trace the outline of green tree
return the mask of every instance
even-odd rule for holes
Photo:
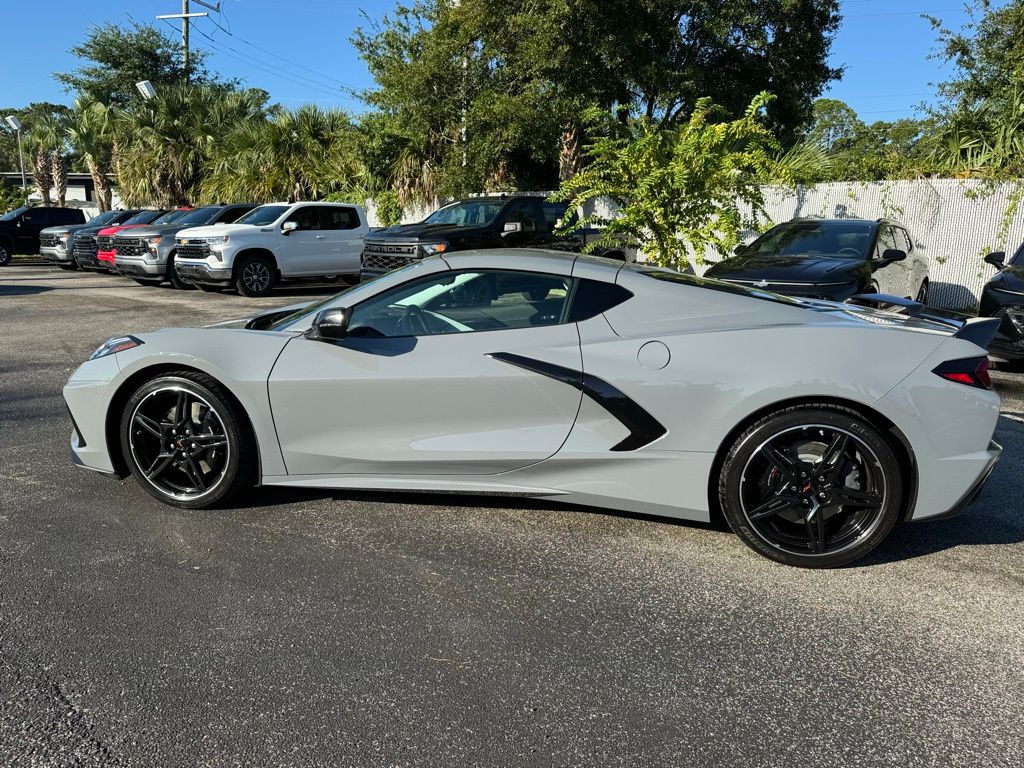
[[[92,179],[100,211],[110,210],[111,206],[112,191],[109,177],[113,170],[114,131],[112,110],[107,105],[84,96],[79,96],[75,101],[66,124],[68,140],[88,169]]]
[[[286,199],[292,201],[323,197],[332,193],[363,191],[364,171],[356,149],[356,131],[347,114],[340,110],[325,110],[313,105],[305,105],[295,110],[279,109],[268,120],[240,120],[215,149],[203,187],[205,198],[243,199],[261,202]]]
[[[743,227],[764,212],[763,183],[793,184],[791,169],[779,160],[781,148],[765,122],[765,109],[771,100],[769,94],[759,94],[737,120],[717,122],[712,118],[720,110],[707,99],[699,100],[688,121],[675,128],[663,128],[644,116],[631,125],[626,138],[599,138],[585,150],[589,161],[581,172],[561,186],[560,195],[580,207],[600,197],[611,198],[619,208],[617,215],[606,222],[589,217],[583,224],[597,223],[606,225],[598,245],[608,245],[623,237],[640,248],[649,260],[670,268],[686,269],[690,253],[700,262],[707,247],[726,255],[739,241]]]
[[[235,83],[223,81],[205,68],[206,53],[200,49],[190,50],[190,67],[186,73],[179,43],[153,26],[134,23],[127,27],[111,23],[91,27],[86,40],[70,49],[72,53],[84,60],[85,64],[70,72],[54,74],[55,79],[64,85],[67,91],[82,93],[93,100],[115,107],[124,107],[138,98],[135,83],[148,79],[158,90],[189,81],[194,84],[232,88]]]
[[[162,87],[154,98],[116,111],[114,123],[116,170],[120,196],[129,205],[156,204],[169,206],[195,203],[203,198],[202,185],[210,163],[225,135],[240,124],[263,121],[266,113],[266,93],[258,90],[234,91],[203,85],[189,84]]]

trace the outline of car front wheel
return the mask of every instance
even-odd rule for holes
[[[235,272],[235,286],[239,294],[248,297],[259,297],[269,295],[273,290],[275,274],[274,264],[268,258],[261,256],[250,256],[244,258],[237,264]]]
[[[893,450],[878,430],[853,411],[825,405],[810,405],[784,409],[760,419],[737,437],[725,459],[719,481],[719,499],[725,518],[744,543],[771,560],[800,567],[821,568],[841,566],[867,555],[888,535],[901,513],[902,485],[900,465]]]
[[[183,372],[157,377],[143,384],[127,402],[120,425],[121,446],[131,472],[142,487],[157,499],[174,506],[194,509],[207,508],[223,503],[255,483],[257,476],[257,454],[254,437],[241,407],[230,393],[215,380],[204,373]]]
[[[0,242],[0,266],[6,266],[11,260],[12,256],[12,252],[9,245],[3,242]]]

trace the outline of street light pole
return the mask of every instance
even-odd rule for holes
[[[5,122],[16,131],[22,181],[22,187],[25,203],[28,199],[27,186],[27,181],[21,135],[21,124],[15,115],[11,115],[5,118]]]

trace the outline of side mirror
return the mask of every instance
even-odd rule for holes
[[[509,234],[522,232],[523,226],[520,222],[504,222],[502,236],[508,235]]]
[[[332,341],[345,338],[348,334],[348,327],[352,310],[348,308],[334,308],[321,311],[315,316],[309,336],[311,339]]]
[[[289,233],[298,229],[298,222],[294,221],[287,221],[282,224],[281,229],[283,235],[288,235]]]
[[[896,262],[906,260],[907,256],[905,251],[897,249],[886,249],[882,255],[882,262],[887,263]]]
[[[992,252],[984,257],[984,262],[989,264],[997,268],[1001,268],[1004,266],[1005,258],[1005,252]]]

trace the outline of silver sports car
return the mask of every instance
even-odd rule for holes
[[[896,523],[957,513],[974,499],[1001,453],[993,438],[999,399],[990,387],[985,349],[997,321],[973,320],[957,330],[937,320],[819,301],[794,299],[639,264],[531,250],[491,250],[432,257],[320,301],[201,329],[172,329],[111,339],[74,373],[63,391],[74,420],[73,461],[92,470],[134,477],[150,494],[172,505],[204,509],[255,485],[521,495],[706,522],[719,511],[748,546],[777,562],[809,567],[835,566],[860,558],[879,544]]]

